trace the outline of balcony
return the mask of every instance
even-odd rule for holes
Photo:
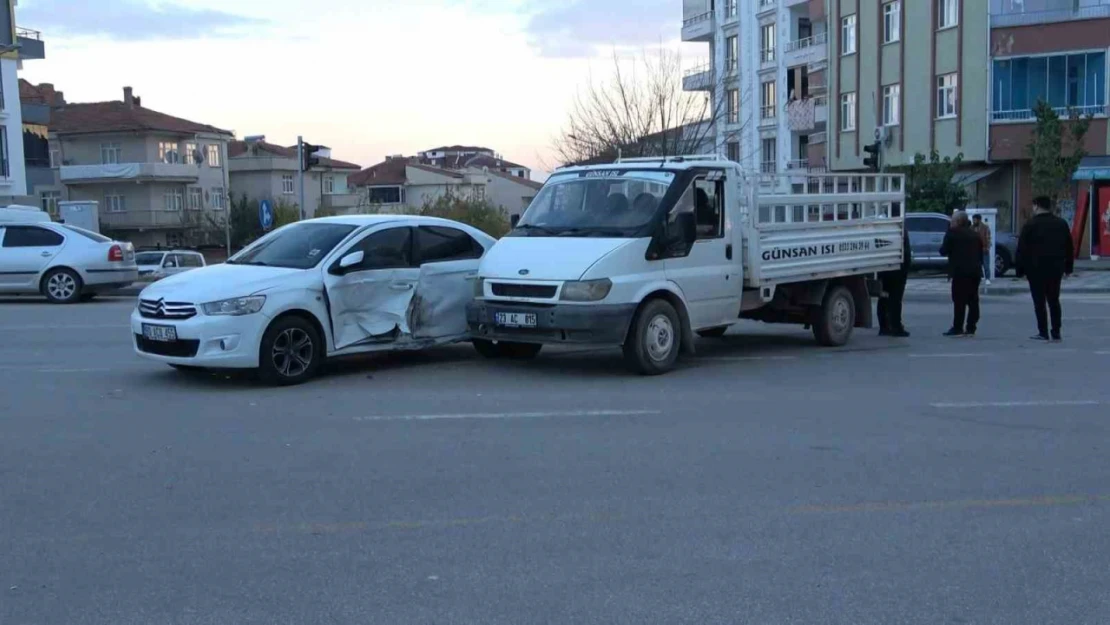
[[[45,46],[41,32],[25,28],[17,27],[16,30],[17,43],[19,46],[19,58],[25,60],[40,60],[45,58]]]
[[[194,182],[198,180],[200,168],[197,164],[186,164],[150,162],[144,163],[99,164],[89,165],[65,165],[60,168],[60,181],[65,184],[86,183],[106,183],[122,181],[135,181]]]
[[[1079,20],[1110,18],[1110,0],[990,0],[990,27],[1004,27],[1038,25]]]
[[[1034,109],[1027,109],[991,111],[991,123],[1033,123],[1037,120]],[[1092,116],[1097,117],[1105,117],[1110,115],[1110,106],[1102,105],[1065,108],[1054,108],[1054,110],[1061,119],[1068,119],[1073,115],[1080,117]]]
[[[710,64],[706,63],[685,71],[683,78],[683,91],[713,91],[713,73]]]
[[[360,202],[360,196],[357,194],[328,194],[321,197],[319,206],[319,210],[338,211],[345,211],[358,207]]]
[[[178,229],[185,228],[194,223],[201,217],[201,211],[138,210],[130,211],[113,212],[101,210],[99,217],[101,227],[107,229]]]
[[[828,100],[826,96],[814,96],[815,106],[814,112],[815,116],[815,123],[818,125],[827,124],[828,120]]]
[[[784,7],[790,8],[796,6],[808,4],[810,0],[784,0]]]
[[[809,139],[808,138],[809,145],[817,145],[826,143],[827,139],[827,134],[825,130],[820,132],[815,132],[808,135]]]
[[[826,32],[820,32],[808,37],[788,42],[784,46],[785,61],[788,67],[793,67],[801,65],[809,65],[827,61],[827,44],[828,38]]]
[[[684,42],[708,42],[713,39],[715,28],[715,20],[712,12],[708,11],[688,18],[683,21],[682,31],[681,35]]]

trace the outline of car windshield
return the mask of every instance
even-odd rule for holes
[[[145,252],[136,254],[136,264],[143,265],[156,265],[161,263],[164,253],[160,252]]]
[[[226,263],[308,269],[314,267],[335,248],[338,244],[357,228],[352,225],[335,223],[303,222],[289,225],[262,239],[230,258]]]
[[[62,227],[68,230],[81,235],[98,243],[104,243],[111,242],[112,239],[98,233],[75,226],[63,224]]]
[[[606,169],[553,175],[547,182],[520,220],[513,233],[518,236],[583,236],[632,237],[653,219],[659,205],[675,178],[674,172],[654,170],[627,170]]]

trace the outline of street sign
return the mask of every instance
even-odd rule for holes
[[[259,205],[259,218],[261,226],[264,230],[268,230],[272,228],[274,223],[274,214],[270,202],[267,200],[262,200]]]

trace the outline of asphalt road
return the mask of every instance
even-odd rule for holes
[[[628,377],[616,352],[553,351],[526,365],[480,362],[468,347],[343,363],[310,385],[276,391],[239,377],[188,376],[132,356],[126,320],[134,300],[109,300],[71,307],[0,301],[0,620],[3,625],[493,624],[984,624],[1027,625],[1105,623],[1110,607],[1110,296],[1069,298],[1064,345],[1033,345],[1031,314],[1023,297],[990,300],[977,339],[942,339],[949,315],[944,303],[909,302],[910,340],[889,340],[862,333],[844,350],[819,350],[801,328],[744,325],[722,340],[701,342],[699,356],[664,378]]]

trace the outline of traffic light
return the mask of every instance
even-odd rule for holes
[[[875,172],[880,172],[880,157],[881,143],[877,141],[872,144],[864,146],[864,150],[869,156],[865,157],[863,161],[864,166]]]
[[[319,164],[319,157],[313,155],[320,150],[320,146],[304,143],[302,145],[302,171],[308,171],[315,165]]]

